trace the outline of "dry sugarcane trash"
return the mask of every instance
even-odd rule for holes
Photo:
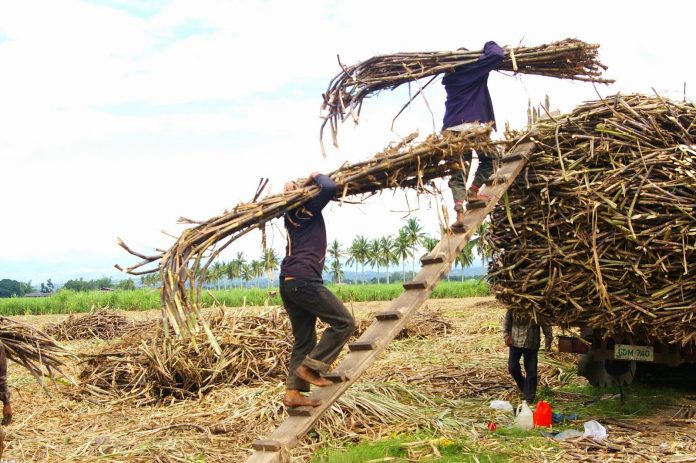
[[[696,108],[693,104],[668,101],[658,96],[618,96],[587,103],[567,115],[537,123],[537,152],[508,191],[509,198],[494,209],[488,240],[493,249],[489,278],[497,297],[515,309],[563,326],[583,325],[606,330],[607,337],[617,333],[630,333],[636,341],[653,341],[682,344],[696,343]]]

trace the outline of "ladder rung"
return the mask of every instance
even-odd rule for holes
[[[503,175],[493,174],[495,175],[491,175],[485,182],[485,185],[488,186],[505,183],[508,181],[509,177],[507,175]]]
[[[435,255],[429,254],[421,258],[421,263],[424,265],[439,263],[445,262],[444,261],[444,255],[441,253],[439,253]]]
[[[501,160],[503,163],[507,163],[519,160],[523,158],[522,154],[518,153],[516,154],[512,154],[505,156],[503,156]]]
[[[414,281],[407,282],[403,284],[404,289],[408,290],[411,289],[424,289],[427,287],[427,283],[424,281],[420,281],[412,280]]]
[[[274,440],[258,439],[253,441],[251,445],[254,450],[260,451],[279,452],[282,448],[281,442]]]
[[[451,227],[452,232],[458,234],[465,233],[468,229],[466,225],[463,225],[459,227]]]
[[[394,320],[398,320],[402,318],[403,318],[403,313],[401,311],[395,310],[387,310],[376,314],[376,318],[381,321]]]
[[[348,344],[349,349],[352,351],[365,351],[374,350],[376,346],[376,341],[357,341],[352,343]]]
[[[348,381],[348,377],[345,373],[341,372],[337,372],[333,371],[335,372],[330,372],[323,375],[321,376],[335,383],[339,383]]]
[[[288,415],[293,416],[307,417],[312,415],[313,410],[314,412],[314,407],[306,406],[301,406],[299,407],[288,407],[287,409]]]
[[[488,203],[487,201],[475,201],[467,203],[467,208],[468,210],[485,208]]]

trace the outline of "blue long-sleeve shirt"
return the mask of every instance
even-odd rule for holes
[[[443,130],[463,123],[476,122],[486,123],[493,122],[495,127],[495,119],[493,106],[487,84],[489,73],[497,67],[504,57],[504,50],[492,40],[484,45],[483,53],[475,63],[468,64],[457,67],[453,72],[444,76],[442,80],[447,96],[445,104],[445,115],[443,121]]]
[[[287,233],[286,255],[281,264],[281,277],[288,277],[318,279],[322,280],[322,276],[327,246],[326,229],[321,211],[335,195],[337,190],[336,183],[328,176],[319,174],[314,180],[320,189],[319,194],[301,206],[285,214],[284,221]]]

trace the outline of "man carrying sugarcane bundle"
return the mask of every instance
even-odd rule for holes
[[[301,393],[309,391],[310,384],[320,387],[331,385],[331,381],[320,375],[326,373],[355,329],[355,320],[340,300],[323,285],[322,275],[327,246],[326,229],[321,211],[335,195],[337,188],[334,180],[324,174],[312,173],[305,184],[315,183],[321,189],[317,196],[285,214],[284,219],[287,235],[286,255],[281,264],[280,281],[280,292],[284,307],[290,319],[294,338],[284,400],[284,405],[288,407],[309,406],[320,406],[320,401],[309,399]],[[316,338],[316,322],[317,318],[329,325],[318,342]],[[284,185],[286,193],[302,186],[295,182],[289,182]]]
[[[493,41],[485,42],[483,53],[476,62],[459,66],[452,72],[443,77],[442,82],[446,90],[445,115],[443,121],[443,130],[464,131],[472,127],[491,122],[495,129],[495,117],[491,98],[487,84],[489,73],[497,67],[504,57],[504,50]],[[448,184],[452,191],[456,216],[456,221],[452,224],[452,228],[459,228],[463,227],[464,202],[487,201],[492,199],[479,191],[493,171],[493,154],[477,149],[478,165],[471,187],[467,191],[466,184],[467,180],[462,172],[452,176]],[[469,149],[463,156],[463,160],[470,163],[472,159],[472,153]]]

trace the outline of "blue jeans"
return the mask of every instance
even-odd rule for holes
[[[519,388],[528,404],[532,405],[535,399],[538,380],[538,349],[528,349],[509,346],[508,370]],[[523,356],[526,377],[521,373],[520,360]]]
[[[324,286],[321,280],[299,279],[286,280],[280,281],[280,292],[284,307],[290,319],[294,339],[286,387],[303,391],[309,391],[309,384],[296,376],[295,371],[300,365],[304,365],[319,373],[326,373],[354,331],[356,326],[353,317],[340,300]],[[316,322],[317,318],[329,325],[318,342],[316,336]]]

